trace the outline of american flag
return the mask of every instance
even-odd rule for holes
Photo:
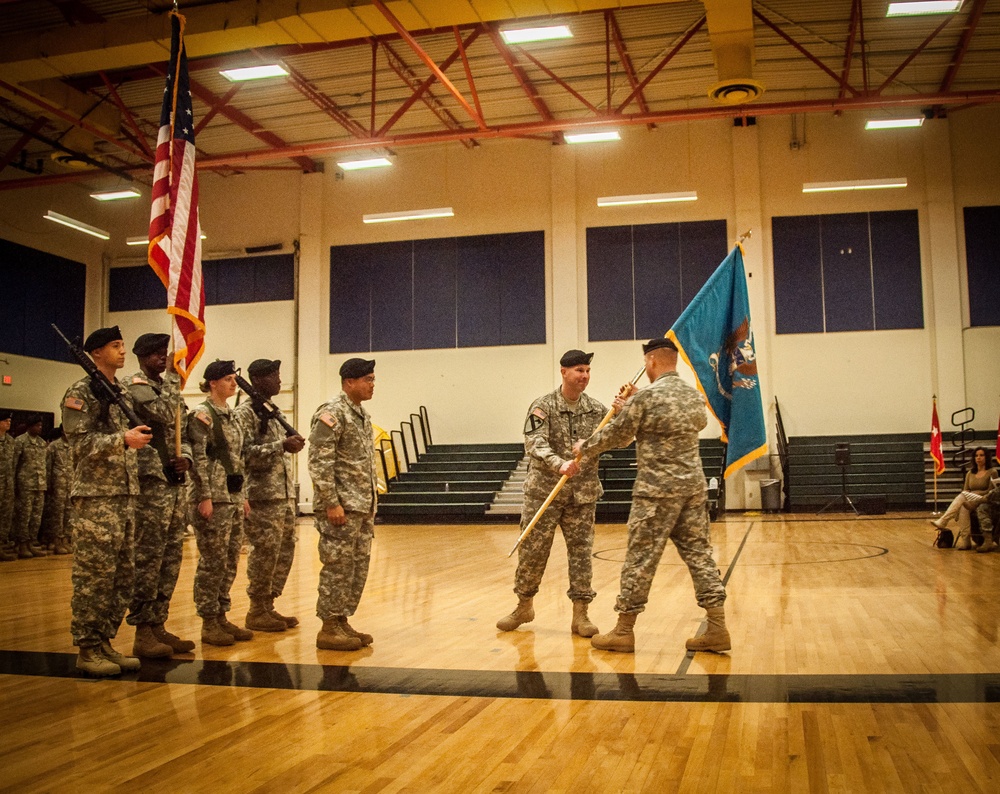
[[[171,16],[172,29],[170,63],[164,93],[155,158],[149,237],[148,262],[167,289],[167,310],[174,318],[172,330],[175,368],[185,383],[204,350],[204,293],[202,275],[201,233],[198,214],[198,186],[196,169],[193,112],[185,48],[183,44],[183,17],[172,11]]]

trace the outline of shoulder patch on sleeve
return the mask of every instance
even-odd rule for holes
[[[148,385],[148,381],[144,379],[138,375],[134,375],[131,380],[131,383],[137,385]]]
[[[65,407],[79,411],[85,411],[85,405],[83,401],[75,397],[66,397],[64,403]]]
[[[337,423],[337,419],[328,412],[323,412],[319,417],[319,421],[327,426],[332,429],[336,427]]]
[[[211,426],[212,422],[211,418],[206,412],[202,411],[195,412],[195,418],[197,419],[207,426]]]

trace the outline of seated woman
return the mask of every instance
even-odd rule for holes
[[[977,447],[974,451],[972,468],[966,474],[963,491],[958,494],[944,513],[936,520],[931,521],[932,525],[939,529],[945,529],[951,520],[958,518],[959,530],[953,547],[958,550],[968,550],[972,548],[971,537],[971,513],[984,501],[986,493],[990,490],[990,479],[997,477],[997,471],[989,466],[990,456],[985,448]]]

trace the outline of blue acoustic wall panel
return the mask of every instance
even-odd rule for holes
[[[501,344],[501,289],[504,254],[497,246],[493,235],[458,238],[458,262],[457,285],[458,306],[457,321],[459,347],[494,346]]]
[[[874,330],[874,317],[868,221],[866,213],[847,213],[822,216],[821,230],[826,328],[827,332],[836,331]]]
[[[501,235],[496,245],[504,251],[501,284],[501,314],[500,345],[542,344],[546,341],[544,232],[537,231]]]
[[[453,348],[457,346],[457,329],[456,325],[457,297],[456,286],[458,255],[458,243],[455,237],[413,241],[413,345],[415,349]]]
[[[1000,252],[996,239],[1000,224],[1000,206],[964,207],[964,218],[970,314],[971,327],[1000,326]]]
[[[681,291],[680,233],[678,224],[633,225],[635,334],[633,338],[646,339],[663,336],[683,310]]]
[[[632,227],[628,226],[590,228],[586,229],[588,309],[588,339],[592,341],[635,339],[635,326]]]
[[[871,233],[873,285],[876,329],[918,329],[924,327],[918,214],[916,210],[870,212],[869,217]]]
[[[329,324],[329,353],[362,352],[371,351],[371,317],[370,302],[371,280],[371,261],[379,255],[378,246],[366,245],[348,245],[331,248]]]
[[[379,255],[370,260],[371,276],[371,350],[413,350],[413,247],[411,241],[383,243],[379,247]]]

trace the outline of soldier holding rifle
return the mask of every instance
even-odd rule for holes
[[[529,457],[528,475],[525,483],[521,525],[523,531],[563,475],[570,478],[520,546],[514,590],[519,602],[513,612],[497,622],[499,631],[510,631],[534,619],[533,598],[538,591],[548,559],[557,525],[561,527],[567,550],[570,586],[567,594],[573,603],[572,633],[585,637],[596,635],[599,629],[588,618],[588,605],[596,595],[591,586],[594,521],[597,501],[603,494],[596,457],[581,465],[574,460],[573,445],[579,440],[588,438],[600,424],[607,410],[601,403],[585,394],[590,378],[592,354],[570,349],[560,359],[561,387],[535,400],[529,409],[524,429],[525,449]]]
[[[87,339],[82,349],[70,343],[71,352],[88,374],[69,388],[63,400],[62,421],[75,466],[72,492],[73,512],[72,522],[75,551],[72,574],[73,592],[71,604],[73,643],[80,648],[76,668],[93,676],[109,676],[140,669],[140,660],[120,654],[110,646],[124,617],[132,591],[134,575],[133,561],[135,536],[134,501],[139,492],[138,450],[148,445],[152,437],[149,429],[134,413],[132,400],[124,385],[114,375],[125,363],[125,346],[118,326],[95,330]]]

